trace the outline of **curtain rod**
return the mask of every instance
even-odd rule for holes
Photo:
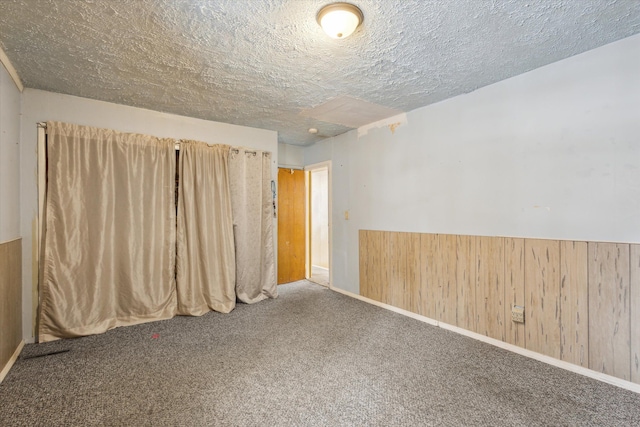
[[[253,154],[254,156],[256,155],[258,150],[251,151],[246,149],[245,154]],[[231,148],[231,152],[232,151],[237,154],[240,152],[240,149],[236,148]],[[267,151],[263,151],[262,153],[264,157],[265,156],[270,154],[271,153]]]
[[[37,125],[38,128],[47,129],[47,125],[46,122],[38,122]],[[174,137],[175,145],[175,149],[178,150],[179,150],[180,143],[180,139],[175,139]]]
[[[182,140],[180,139],[175,139],[174,137],[174,149],[177,151],[181,150],[180,149],[180,144]],[[38,128],[47,129],[47,125],[46,122],[38,122],[37,125]],[[256,151],[245,151],[245,154],[251,154],[256,155],[258,150],[254,150]],[[266,156],[271,154],[271,152],[267,151],[263,151],[263,156]],[[232,148],[231,151],[233,151],[237,154],[239,153],[239,149],[237,148]]]

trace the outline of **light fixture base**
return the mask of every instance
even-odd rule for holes
[[[324,6],[317,14],[317,22],[330,37],[337,39],[345,38],[352,34],[363,22],[364,16],[361,10],[356,6],[349,3],[339,2]]]

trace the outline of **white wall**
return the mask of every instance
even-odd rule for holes
[[[304,151],[303,147],[299,146],[289,145],[291,144],[278,143],[278,165],[285,168],[288,167],[300,168],[304,166]]]
[[[20,174],[19,170],[20,162],[20,143],[19,139],[20,125],[20,106],[21,94],[13,81],[4,67],[0,64],[0,243],[20,237]]]
[[[32,250],[35,246],[33,232],[38,214],[37,191],[37,123],[51,120],[112,129],[119,131],[140,133],[162,137],[197,140],[213,144],[218,143],[247,147],[272,152],[272,179],[277,180],[277,163],[278,155],[277,132],[202,120],[71,96],[37,90],[27,89],[23,92],[22,105],[21,138],[21,161],[20,165],[22,222],[21,227],[23,239],[23,333],[26,340],[33,339],[33,328],[32,289],[33,285]],[[274,220],[274,227],[278,226]]]
[[[305,149],[305,164],[333,160],[333,285],[352,292],[358,292],[358,230],[362,229],[623,242],[640,243],[640,34],[461,96],[407,113],[407,123],[392,131],[386,127],[373,129],[360,137],[353,131]],[[350,220],[343,218],[346,210],[350,210]]]

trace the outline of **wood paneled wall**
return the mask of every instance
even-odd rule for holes
[[[465,236],[360,230],[360,295],[571,363],[640,384],[640,245],[498,237]],[[525,306],[525,323],[515,323],[510,318],[513,305]]]
[[[21,243],[21,239],[0,244],[0,371],[2,371],[20,344],[22,337],[22,303],[21,256],[22,252]]]

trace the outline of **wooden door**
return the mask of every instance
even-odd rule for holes
[[[304,171],[279,168],[278,175],[278,285],[304,279],[305,275],[305,184]]]

